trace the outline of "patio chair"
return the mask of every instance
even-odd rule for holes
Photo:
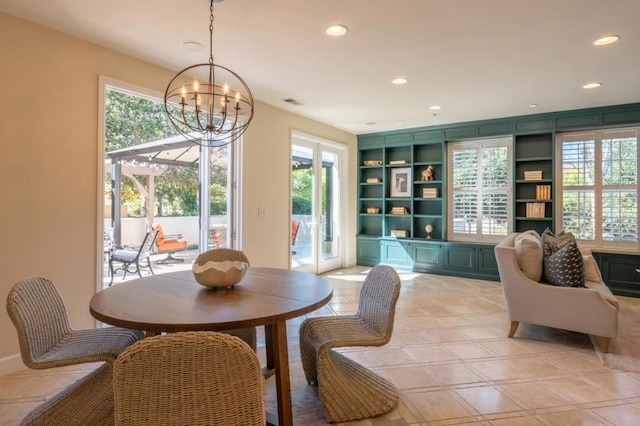
[[[250,264],[248,257],[240,250],[223,248],[210,250],[201,254],[195,259],[194,263],[202,265],[210,261],[214,262],[233,261],[238,261]],[[244,341],[255,351],[257,348],[257,336],[255,327],[251,327],[249,328],[225,330],[221,332],[241,338]]]
[[[124,270],[123,281],[126,277],[127,273],[137,273],[142,278],[141,268],[148,268],[151,274],[154,275],[151,264],[150,257],[153,246],[159,232],[154,230],[146,234],[139,248],[135,249],[128,248],[113,250],[110,255],[109,260],[110,279],[109,286],[112,285],[115,273],[119,270]],[[120,267],[114,267],[114,263],[121,263]],[[142,263],[144,261],[146,265]]]
[[[295,250],[292,249],[295,245],[298,232],[299,228],[299,221],[293,219],[292,224],[292,231],[291,240],[292,250],[292,254],[297,254]]]
[[[157,253],[166,253],[168,257],[156,261],[156,263],[184,262],[184,259],[175,257],[172,255],[177,252],[186,250],[188,244],[186,239],[180,234],[165,234],[161,225],[155,222],[152,226],[153,230],[157,231],[156,248]]]
[[[177,425],[233,425],[262,426],[266,425],[264,380],[261,374],[259,361],[254,351],[245,343],[236,337],[210,331],[181,332],[147,338],[134,344],[119,356],[114,366],[114,405],[115,422],[116,426]]]
[[[69,365],[102,361],[112,363],[125,348],[144,337],[144,332],[115,327],[75,330],[70,327],[63,299],[52,281],[41,277],[35,277],[19,281],[11,289],[7,297],[7,311],[17,330],[21,356],[24,363],[30,369],[44,369]]]
[[[301,359],[306,379],[308,383],[317,385],[326,420],[331,423],[344,422],[377,416],[388,412],[396,407],[398,399],[398,391],[392,383],[347,357],[332,349],[337,348],[359,346],[382,346],[390,340],[394,323],[395,307],[400,292],[401,280],[393,268],[382,264],[371,269],[364,281],[360,294],[358,310],[355,315],[307,318],[301,325],[299,330]]]

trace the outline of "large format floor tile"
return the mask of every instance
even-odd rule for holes
[[[384,416],[348,423],[355,426],[455,425],[514,426],[565,425],[637,425],[640,418],[640,374],[602,367],[587,335],[522,324],[513,340],[506,337],[509,327],[500,284],[496,282],[402,272],[403,287],[397,307],[394,334],[389,344],[380,348],[343,348],[341,352],[396,384],[400,392],[400,401],[397,408]],[[0,425],[17,425],[25,414],[60,389],[95,368],[96,364],[41,371],[26,370],[0,378]],[[326,425],[316,387],[306,384],[299,357],[298,330],[303,318],[297,318],[287,323],[294,418],[298,426]],[[368,268],[358,267],[325,274],[334,284],[334,300],[309,316],[349,314],[355,313],[360,288]],[[275,409],[275,384],[273,378],[267,380],[267,409]],[[259,357],[265,363],[263,330],[258,329]],[[622,305],[640,306],[640,300],[620,297]]]

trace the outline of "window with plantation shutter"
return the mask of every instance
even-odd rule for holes
[[[497,241],[511,232],[511,155],[512,137],[492,139],[448,143],[449,192],[448,239],[453,240],[480,241]]]
[[[595,247],[618,247],[638,248],[638,132],[638,128],[591,132],[558,134],[558,168],[557,175],[562,177],[562,186],[558,192],[557,215],[564,230],[572,233],[585,244]]]

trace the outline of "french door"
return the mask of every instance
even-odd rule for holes
[[[344,216],[343,207],[346,203],[342,202],[343,186],[342,170],[344,151],[339,145],[295,132],[292,134],[291,215],[292,229],[291,268],[318,274],[341,267],[343,263],[344,250],[342,242],[343,226],[342,220]]]

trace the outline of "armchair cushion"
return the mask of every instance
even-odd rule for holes
[[[603,279],[594,257],[591,254],[587,255],[583,254],[583,258],[585,267],[585,280],[598,283],[602,283]]]
[[[534,281],[540,281],[543,270],[543,252],[541,240],[536,231],[527,231],[517,236],[514,242],[514,246],[516,253],[516,257],[518,265],[522,272],[529,278]]]
[[[544,277],[546,282],[554,285],[568,287],[585,287],[585,269],[582,255],[575,242],[572,242],[565,245],[553,253],[544,257]]]

